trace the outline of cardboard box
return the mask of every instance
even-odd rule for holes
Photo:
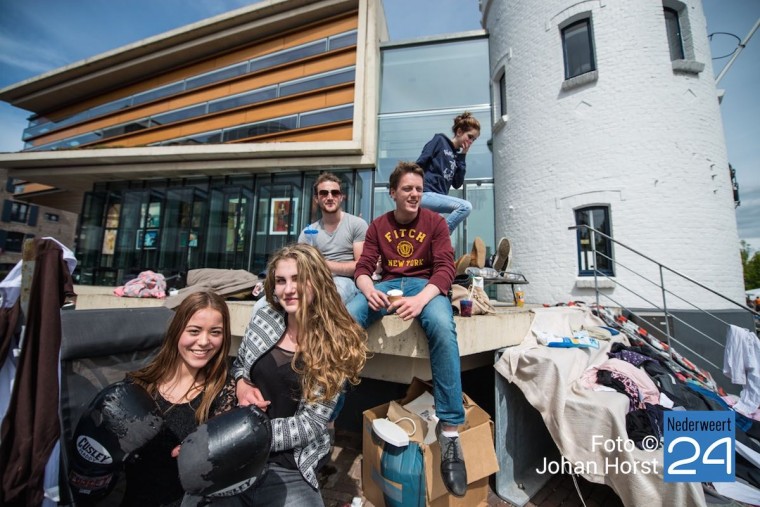
[[[409,439],[419,444],[423,454],[426,496],[424,505],[431,507],[469,507],[487,504],[487,499],[490,475],[498,471],[498,466],[493,437],[493,424],[488,414],[464,394],[465,422],[460,428],[460,436],[467,471],[468,489],[465,497],[459,498],[449,494],[442,482],[440,471],[440,447],[437,441],[429,445],[422,444],[425,428],[421,418],[409,412],[404,415],[417,421],[417,430]],[[433,387],[415,377],[412,382],[404,399],[396,403],[392,402],[367,410],[363,414],[363,435],[362,488],[364,497],[376,507],[385,507],[384,490],[399,489],[401,485],[384,477],[381,472],[381,464],[383,445],[377,437],[373,437],[372,421],[378,418],[385,418],[390,410],[397,415],[406,410],[400,406],[410,402],[426,391],[431,392]]]

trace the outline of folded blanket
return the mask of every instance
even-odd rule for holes
[[[174,308],[180,304],[188,294],[206,290],[212,291],[222,296],[232,296],[244,292],[250,295],[253,288],[259,280],[257,276],[245,270],[240,270],[205,268],[189,270],[187,277],[187,286],[179,290],[177,295],[169,297],[164,304],[165,307]]]

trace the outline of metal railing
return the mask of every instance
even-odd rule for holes
[[[569,230],[579,231],[585,229],[589,232],[593,263],[594,285],[597,307],[600,307],[600,298],[606,298],[622,310],[634,315],[637,313],[632,311],[610,295],[603,293],[599,285],[599,277],[611,281],[614,287],[620,287],[637,297],[651,306],[651,310],[662,312],[665,318],[665,330],[659,329],[655,325],[642,320],[657,332],[664,334],[672,358],[673,350],[672,341],[719,370],[723,367],[716,364],[675,337],[670,325],[671,319],[682,324],[711,342],[725,349],[725,342],[710,336],[678,316],[668,309],[668,295],[676,299],[706,316],[727,326],[732,325],[711,311],[702,308],[667,288],[665,284],[665,272],[671,273],[686,282],[716,296],[721,300],[742,311],[747,312],[752,316],[757,327],[760,313],[740,303],[669,267],[634,249],[598,230],[586,225],[570,226]],[[659,274],[659,281],[652,280],[632,268],[621,263],[604,253],[596,250],[596,234],[603,238],[649,262],[651,266],[656,266]],[[660,289],[662,299],[661,303],[656,303],[598,269],[597,265],[600,258],[606,259],[613,266],[622,268]]]

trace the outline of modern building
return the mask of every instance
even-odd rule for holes
[[[75,252],[80,262],[79,283],[116,285],[148,268],[168,275],[198,267],[261,269],[271,251],[294,239],[311,215],[311,183],[321,169],[339,172],[347,183],[349,209],[366,217],[371,215],[372,175],[376,157],[379,41],[387,38],[381,3],[354,0],[277,0],[256,4],[76,63],[3,90],[2,99],[35,113],[24,133],[25,152],[5,156],[1,167],[8,167],[12,177],[42,183],[70,193],[81,211]]]
[[[0,155],[0,165],[13,178],[46,184],[72,195],[81,212],[76,244],[80,284],[118,284],[147,268],[167,274],[199,267],[262,269],[269,252],[292,240],[317,213],[311,202],[311,184],[322,169],[338,173],[347,184],[347,210],[369,219],[390,208],[386,179],[398,160],[415,160],[425,142],[436,132],[448,133],[454,116],[467,109],[482,121],[481,139],[469,153],[466,185],[456,193],[474,203],[474,212],[453,237],[460,254],[477,234],[492,248],[501,235],[512,239],[515,267],[528,278],[527,302],[550,303],[592,298],[594,282],[590,235],[568,228],[585,223],[736,300],[744,301],[730,174],[700,0],[642,0],[637,2],[481,0],[483,31],[389,43],[381,0],[269,0],[124,47],[0,90],[0,99],[35,113],[24,133],[25,151]],[[615,265],[639,262],[607,239],[596,237],[596,248],[618,264],[601,259],[598,268],[615,282],[596,280],[627,306],[647,306],[623,293],[618,284],[628,284],[648,295],[651,289]]]
[[[2,208],[2,213],[0,217],[0,279],[5,277],[22,258],[23,240],[35,237],[53,237],[66,245],[74,245],[77,223],[77,213],[42,205],[33,204],[16,197],[20,195],[35,195],[42,199],[49,190],[40,185],[34,184],[25,184],[14,179],[6,177],[6,171],[0,169],[0,181],[6,181],[5,185],[0,188],[0,201]]]

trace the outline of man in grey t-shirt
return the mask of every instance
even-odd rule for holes
[[[341,189],[341,180],[332,173],[322,173],[314,183],[314,199],[322,213],[322,218],[307,228],[317,230],[317,234],[312,234],[314,246],[323,254],[331,271],[339,293],[344,303],[350,301],[358,292],[353,279],[356,262],[361,255],[368,226],[363,219],[343,211],[341,207],[344,195]],[[306,235],[303,231],[298,238],[299,243],[306,243],[310,242]]]

